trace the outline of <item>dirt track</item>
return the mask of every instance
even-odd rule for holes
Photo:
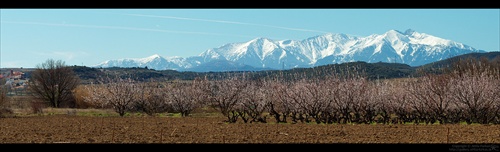
[[[56,115],[54,116],[43,116],[8,118],[0,118],[0,143],[468,143],[500,143],[500,125],[380,125],[345,125],[333,124],[329,125],[319,124],[245,124],[241,123],[231,124],[221,123],[225,118],[211,117],[190,117],[186,118],[164,117],[101,117]]]

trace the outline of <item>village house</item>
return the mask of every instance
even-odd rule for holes
[[[9,70],[8,72],[4,73],[0,73],[0,80],[3,79],[5,79],[5,81],[0,81],[1,82],[5,82],[5,84],[0,84],[1,86],[6,88],[8,92],[7,93],[7,94],[12,95],[19,95],[25,93],[28,87],[29,80],[26,77],[24,72],[19,71]]]

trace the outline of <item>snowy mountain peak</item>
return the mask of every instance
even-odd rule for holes
[[[396,35],[399,34],[409,36],[414,35],[412,34],[416,33],[416,31],[412,29],[406,29],[408,30],[404,30],[406,31],[404,32],[397,30],[390,30],[384,34],[392,34]]]
[[[181,70],[207,68],[201,68],[211,64],[224,65],[218,63],[235,63],[243,65],[251,66],[256,68],[287,69],[298,67],[309,67],[330,64],[356,61],[375,62],[394,62],[407,64],[411,66],[417,66],[463,54],[475,52],[485,52],[460,43],[428,34],[416,32],[410,28],[403,32],[396,30],[390,30],[382,34],[374,34],[364,37],[330,33],[311,37],[301,40],[281,40],[277,41],[262,37],[255,38],[246,42],[232,43],[225,44],[219,47],[206,50],[198,55],[186,58],[178,57],[168,57],[164,58],[157,54],[145,58],[135,59],[130,59],[108,60],[96,66],[101,67],[110,67],[114,66],[125,67],[142,67],[146,66],[152,69],[163,70],[168,69]],[[213,61],[225,61],[223,62],[211,62]]]
[[[145,58],[138,59],[138,61],[143,62],[143,63],[150,62],[154,60],[157,60],[162,58],[160,55],[156,54],[153,55]]]
[[[393,43],[395,42],[393,41],[403,41],[408,42],[409,40],[407,35],[405,35],[399,31],[395,30],[391,30],[387,32],[383,35],[385,38],[386,39]]]
[[[251,42],[264,41],[268,40],[269,42],[269,39],[267,38],[262,37],[259,37],[255,38],[249,41]]]
[[[416,32],[412,29],[408,29],[403,33],[406,35],[411,35]]]
[[[177,56],[172,56],[168,57],[163,57],[168,60],[182,59],[183,59],[183,57]]]
[[[384,34],[404,34],[400,31],[396,30],[389,30],[389,31]]]
[[[330,40],[337,41],[342,41],[354,38],[350,36],[345,34],[336,34],[328,33],[330,34],[326,34],[322,36],[319,37],[323,37]]]
[[[437,37],[424,33],[413,32],[410,38],[411,38],[412,42],[416,44],[421,44],[433,46],[446,46],[448,45],[453,46],[461,47],[465,46],[463,44],[459,44],[450,40],[445,39]]]
[[[154,55],[147,57],[150,58],[160,58],[162,57],[158,54],[154,54]]]

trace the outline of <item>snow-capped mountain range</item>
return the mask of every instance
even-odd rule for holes
[[[234,67],[219,66],[224,69],[211,68],[211,71],[237,70],[239,66],[249,70],[248,66],[256,68],[252,70],[267,69],[287,69],[299,67],[312,67],[322,65],[347,62],[360,61],[364,61],[369,63],[378,62],[394,62],[407,64],[411,66],[417,66],[449,58],[455,56],[475,52],[486,52],[464,44],[441,38],[424,33],[419,33],[409,29],[404,32],[392,30],[380,35],[376,34],[364,37],[359,37],[342,34],[328,34],[312,37],[302,40],[280,40],[278,41],[265,38],[256,38],[247,42],[239,43],[230,43],[217,48],[208,49],[199,55],[185,58],[181,57],[162,57],[156,54],[145,58],[136,58],[109,60],[96,65],[94,67],[147,67],[151,69],[162,70],[169,69],[183,71],[194,71],[203,72],[205,68],[198,67],[210,67],[210,64],[219,64],[230,65]]]

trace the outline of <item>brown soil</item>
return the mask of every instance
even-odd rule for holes
[[[40,116],[9,118],[0,118],[0,143],[7,143],[468,143],[500,143],[500,125],[384,125],[380,124],[376,125],[328,124],[277,124],[271,123],[263,124],[259,123],[247,124],[241,123],[231,124],[223,123],[224,118],[216,117],[189,117],[185,118],[171,117],[108,117],[86,116],[52,115],[54,116]]]

